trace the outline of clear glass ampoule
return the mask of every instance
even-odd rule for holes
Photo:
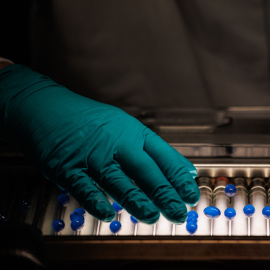
[[[207,217],[204,214],[204,209],[212,204],[212,182],[210,178],[208,177],[200,177],[197,179],[197,183],[200,190],[200,199],[198,203],[195,208],[195,210],[198,214],[198,223],[197,221],[198,228],[196,232],[195,231],[195,235],[211,235],[211,220]]]
[[[248,223],[247,218],[244,214],[243,209],[248,203],[248,196],[247,183],[245,178],[241,177],[237,177],[232,180],[232,184],[234,184],[236,188],[236,195],[232,198],[231,199],[231,207],[235,209],[236,213],[235,217],[232,221],[232,235],[235,236],[239,235],[240,236],[244,236],[248,235]]]
[[[250,188],[250,194],[249,203],[253,205],[255,208],[255,212],[251,218],[250,223],[250,232],[251,236],[262,235],[267,235],[267,222],[265,218],[262,214],[262,210],[266,205],[267,200],[266,195],[265,182],[264,178],[258,177],[251,179]]]
[[[228,235],[229,233],[229,225],[227,220],[224,215],[224,211],[229,207],[230,198],[225,194],[225,187],[231,182],[225,177],[217,177],[214,184],[213,195],[213,206],[217,207],[221,212],[221,215],[217,218],[213,220],[213,235]]]

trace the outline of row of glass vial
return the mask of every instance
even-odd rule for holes
[[[247,186],[247,182],[245,178],[240,177],[234,178],[230,181],[225,177],[219,177],[215,179],[214,186],[212,184],[212,180],[208,177],[199,177],[197,181],[201,194],[200,200],[198,204],[195,208],[199,216],[198,221],[198,228],[195,235],[211,235],[216,236],[220,235],[245,236],[259,236],[257,235],[265,236],[269,235],[269,220],[264,217],[262,213],[262,209],[269,204],[267,198],[270,198],[270,196],[267,196],[266,185],[264,178],[259,178],[259,177],[251,179],[249,187]],[[217,207],[221,211],[221,215],[216,219],[211,220],[203,214],[203,210],[210,205]],[[235,208],[236,214],[235,218],[231,221],[227,220],[223,213],[229,207]],[[228,197],[225,192],[225,187],[231,182],[236,188],[236,193],[234,197]],[[244,214],[243,209],[247,204],[252,204],[255,208],[255,212],[252,217],[249,218]],[[268,188],[268,194],[270,191]]]

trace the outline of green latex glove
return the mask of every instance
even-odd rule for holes
[[[45,177],[49,179],[67,191],[91,214],[101,220],[110,221],[115,217],[115,211],[100,188],[104,190],[109,196],[140,221],[151,224],[158,220],[160,211],[168,220],[179,224],[185,221],[187,214],[186,204],[194,205],[198,202],[200,194],[198,187],[194,180],[196,169],[191,163],[157,135],[133,117],[116,107],[94,101],[76,94],[46,77],[20,65],[11,65],[0,70],[0,90],[1,136],[8,139],[14,144],[40,168]]]

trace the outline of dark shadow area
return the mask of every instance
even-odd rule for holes
[[[0,7],[1,13],[0,19],[1,31],[0,53],[0,57],[8,58],[15,62],[19,64],[23,64],[28,65],[30,62],[29,34],[29,29],[31,6],[31,0],[20,1],[18,0],[11,0],[7,1],[1,1]]]

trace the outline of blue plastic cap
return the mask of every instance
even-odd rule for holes
[[[112,205],[116,213],[120,213],[123,209],[120,205],[115,202],[114,201]]]
[[[197,223],[197,218],[193,216],[188,216],[187,221],[186,219],[187,224],[188,222],[192,222]]]
[[[186,226],[186,230],[191,234],[194,234],[196,232],[197,228],[197,223],[193,222],[187,222]]]
[[[84,217],[86,212],[85,211],[85,210],[81,208],[78,208],[74,210],[70,215],[70,219],[71,221],[75,218],[79,216],[80,216]]]
[[[249,204],[247,205],[243,208],[243,210],[244,214],[248,217],[250,217],[255,213],[255,209],[253,205]]]
[[[262,211],[263,216],[267,219],[269,219],[270,217],[270,206],[265,206]]]
[[[139,222],[136,218],[131,215],[130,218],[130,219],[133,224],[137,224]]]
[[[119,221],[115,220],[111,222],[110,225],[110,229],[113,234],[115,234],[119,232],[121,228],[121,223]]]
[[[64,207],[68,205],[70,201],[70,196],[64,193],[60,194],[57,198],[57,201],[60,206],[64,206]]]
[[[237,191],[236,187],[232,184],[228,184],[225,188],[225,194],[229,197],[233,197],[235,196]]]
[[[84,216],[86,215],[86,211],[82,208],[78,208],[73,211],[76,213],[78,213]]]
[[[193,217],[198,218],[198,213],[196,211],[192,210],[190,211],[189,211],[187,215],[189,216],[187,217],[191,216],[195,216]]]
[[[233,218],[236,216],[236,212],[234,208],[228,207],[230,208],[227,208],[224,212],[225,217],[229,220],[235,219]]]
[[[55,232],[59,232],[63,230],[65,226],[65,224],[63,220],[61,219],[57,219],[53,221],[52,226]]]
[[[208,217],[212,219],[215,218],[216,218],[220,216],[221,212],[218,208],[213,206],[208,206],[210,207],[206,207],[204,210],[204,214]]]
[[[76,217],[72,220],[71,225],[71,227],[73,231],[79,231],[84,225],[84,217],[81,215],[80,215]]]

